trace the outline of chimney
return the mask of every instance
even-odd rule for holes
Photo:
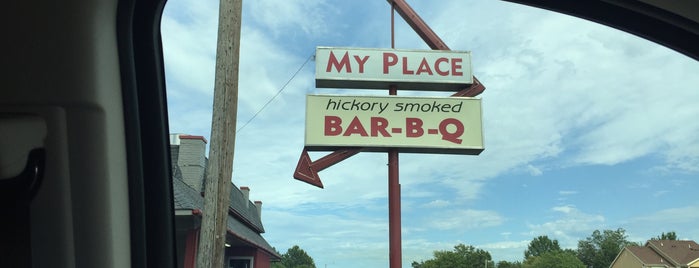
[[[261,213],[262,205],[262,201],[254,201],[255,205],[257,208],[258,215],[260,218],[261,220]]]
[[[246,206],[246,208],[249,207],[249,200],[250,188],[246,186],[241,186],[240,189],[243,194],[244,202]]]
[[[181,171],[183,181],[191,187],[202,192],[203,192],[203,182],[205,174],[206,164],[206,158],[205,154],[207,140],[202,136],[198,136],[182,134],[179,134],[177,139],[173,139],[179,144],[179,148],[177,164]],[[171,143],[173,140],[171,136]]]

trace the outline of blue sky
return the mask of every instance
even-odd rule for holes
[[[528,241],[541,234],[559,240],[563,247],[573,248],[596,229],[626,229],[631,241],[643,241],[667,231],[676,231],[681,239],[699,240],[699,105],[699,65],[696,61],[644,39],[587,21],[547,11],[499,1],[408,1],[451,49],[472,51],[474,74],[488,87],[482,96],[484,119],[485,151],[480,155],[400,154],[400,178],[402,186],[403,266],[409,268],[411,262],[430,258],[433,250],[446,250],[461,242],[490,251],[494,260],[521,260]],[[313,257],[319,267],[388,267],[387,158],[386,153],[361,153],[320,173],[326,189],[319,189],[291,178],[303,145],[305,101],[306,94],[384,95],[388,92],[350,89],[317,89],[314,85],[314,61],[302,66],[318,46],[390,48],[390,7],[385,1],[257,0],[244,1],[240,64],[238,127],[244,124],[271,99],[302,65],[301,71],[266,109],[237,134],[233,178],[235,185],[251,187],[251,199],[264,201],[265,238],[281,252],[297,243]],[[218,1],[169,0],[162,23],[171,132],[210,136],[218,7]],[[422,40],[396,15],[396,49],[428,49]],[[399,91],[399,95],[448,96],[446,92],[427,93]],[[325,153],[313,153],[311,157],[316,159]]]

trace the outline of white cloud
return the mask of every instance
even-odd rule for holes
[[[451,203],[451,202],[444,200],[434,200],[422,206],[429,208],[441,208],[449,206]]]
[[[699,220],[699,205],[695,204],[691,204],[686,206],[672,207],[644,213],[635,217],[631,217],[623,222],[629,236],[629,240],[644,242],[652,237],[656,237],[663,232],[675,231],[680,239],[695,240],[699,237],[699,226],[696,224]]]
[[[251,19],[260,24],[264,25],[265,29],[271,31],[276,35],[283,33],[287,34],[298,29],[302,30],[304,34],[313,35],[319,35],[327,32],[328,20],[332,19],[332,14],[337,12],[332,5],[323,0],[290,0],[284,1],[262,0],[253,1],[247,2],[245,7],[250,9]]]
[[[686,223],[696,223],[699,219],[699,205],[692,205],[688,206],[672,208],[669,208],[657,211],[651,214],[644,216],[637,217],[633,220],[648,224],[655,224],[662,223],[666,225]]]
[[[487,227],[491,227],[500,225],[505,221],[504,217],[496,212],[492,211],[465,209],[463,210],[450,210],[440,211],[432,215],[428,225],[435,229],[442,230],[463,230]]]
[[[696,171],[699,161],[699,141],[694,133],[699,132],[699,122],[689,118],[699,113],[699,93],[691,87],[699,83],[699,77],[692,74],[697,65],[689,58],[674,60],[675,55],[664,48],[625,33],[579,19],[530,8],[522,8],[520,12],[511,12],[517,7],[502,3],[480,8],[483,3],[469,3],[469,8],[481,10],[456,23],[450,19],[463,10],[465,4],[457,0],[443,3],[447,8],[432,17],[436,29],[447,35],[446,39],[454,44],[468,44],[465,49],[474,49],[474,69],[487,88],[484,94],[484,106],[487,141],[486,152],[497,150],[498,154],[507,153],[509,158],[499,162],[509,167],[522,165],[536,174],[527,163],[556,156],[565,151],[576,152],[570,160],[575,165],[599,164],[614,165],[659,152],[665,156],[667,168]],[[507,45],[494,52],[486,43],[496,41]],[[496,23],[490,18],[497,14],[503,15]],[[476,22],[490,27],[472,27]],[[492,144],[506,144],[501,149]],[[493,109],[487,103],[498,103]],[[496,32],[486,30],[497,27]],[[664,66],[656,69],[650,66]],[[508,129],[502,132],[494,129]]]
[[[530,235],[546,234],[553,239],[557,239],[563,248],[576,248],[578,240],[587,236],[594,230],[598,229],[605,224],[605,217],[601,215],[597,215],[585,213],[571,205],[553,207],[552,211],[562,213],[556,219],[542,223],[534,224],[527,224],[530,231]]]
[[[209,100],[212,96],[214,83],[215,58],[218,18],[218,2],[212,1],[201,1],[179,0],[170,2],[165,8],[161,24],[166,75],[169,96],[179,98],[189,98],[193,95],[205,95]]]
[[[531,241],[525,240],[521,240],[523,241],[506,241],[491,243],[480,245],[479,247],[486,249],[522,249],[527,247],[530,242]]]
[[[373,219],[356,215],[352,217],[342,217],[335,214],[327,214],[323,213],[319,214],[266,209],[263,213],[266,220],[265,225],[266,230],[269,235],[265,235],[266,239],[279,250],[283,252],[294,245],[299,245],[313,257],[317,265],[336,263],[352,263],[359,259],[373,263],[380,263],[387,262],[386,254],[387,244],[385,237],[387,233],[387,224]],[[271,218],[284,220],[270,221]]]
[[[529,240],[513,241],[503,241],[483,244],[476,247],[481,248],[490,252],[492,257],[496,262],[501,260],[514,261],[521,261],[525,250],[530,242]]]
[[[574,206],[570,205],[565,205],[567,206],[561,206],[553,207],[552,210],[555,211],[565,213],[567,214],[572,212],[576,210]]]
[[[671,192],[667,190],[660,190],[662,191],[657,191],[652,194],[655,197],[659,197],[669,193]]]
[[[527,167],[526,167],[529,172],[531,176],[539,176],[543,174],[543,171],[540,171],[542,170],[532,165],[527,165]]]
[[[429,241],[425,239],[404,239],[402,244],[403,244],[403,264],[409,264],[415,261],[422,261],[433,258],[433,252],[439,250],[453,250],[454,246],[463,242],[461,241],[445,241],[439,242]]]

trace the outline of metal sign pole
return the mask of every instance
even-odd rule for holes
[[[389,83],[389,96],[396,96],[398,85],[404,90],[418,90],[411,84],[404,81],[407,76],[426,72],[432,75],[431,66],[442,76],[450,73],[440,69],[449,65],[452,78],[465,77],[463,73],[468,73],[468,82],[461,79],[456,81],[434,80],[429,90],[443,91],[458,90],[452,97],[475,97],[484,91],[485,87],[471,74],[469,53],[456,53],[437,59],[431,59],[433,65],[427,64],[415,70],[408,70],[407,59],[427,61],[428,56],[406,56],[408,52],[395,49],[394,14],[397,12],[433,50],[448,51],[446,44],[439,38],[404,0],[386,0],[391,6],[391,51],[380,57],[378,50],[358,49],[339,49],[333,54],[333,48],[316,48],[316,70],[327,70],[316,74],[316,86],[330,88],[346,88],[347,77],[343,72],[350,73],[351,61],[350,53],[352,53],[361,71],[369,59],[384,57],[383,67],[386,74],[387,68],[399,63],[397,53],[403,53],[403,75],[398,79],[383,79],[381,84],[369,83],[372,79],[352,77],[350,81],[362,83],[353,84],[359,88],[383,89]],[[399,152],[396,146],[406,147],[405,143],[386,143],[358,142],[352,145],[338,141],[335,136],[340,135],[345,125],[340,125],[341,119],[340,115],[347,116],[347,112],[332,116],[325,115],[325,119],[307,116],[306,137],[306,144],[302,152],[293,177],[297,179],[318,187],[323,188],[318,172],[366,149],[387,150],[388,156],[389,268],[402,268],[401,199],[401,189],[399,179]],[[476,115],[477,131],[475,136],[469,136],[473,140],[457,151],[453,146],[427,149],[420,143],[411,144],[413,149],[424,149],[423,153],[441,153],[445,150],[451,153],[479,154],[483,150],[482,139],[482,128],[480,102],[477,101],[478,109],[469,113]],[[463,121],[447,118],[438,123],[439,128],[426,129],[426,135],[442,134],[442,139],[455,143],[462,144],[461,136],[464,132]],[[376,117],[377,123],[370,125],[370,130],[381,134],[383,138],[392,136],[388,132],[399,134],[403,131],[416,131],[406,122],[405,128],[388,128],[389,116],[384,117]],[[318,106],[316,102],[323,98],[315,96],[307,99],[307,112],[310,107],[326,107],[325,111],[336,111],[343,100],[339,97],[324,100],[325,104]],[[345,131],[343,136],[357,135],[368,136],[362,121],[355,117]],[[308,150],[327,150],[335,148],[333,152],[315,161],[311,161]],[[457,104],[444,104],[439,112],[444,112],[452,107],[452,112],[459,112],[466,100]],[[386,106],[379,105],[381,113],[392,102],[396,102],[400,97],[382,97],[390,100],[384,102]],[[458,130],[451,134],[446,128],[453,123]],[[312,132],[308,129],[324,129],[325,133]],[[309,113],[315,115],[323,115],[322,108],[316,113]],[[364,97],[353,97],[352,103]],[[440,65],[447,62],[441,59],[447,59],[452,64]],[[453,139],[445,139],[446,135],[451,135]],[[424,128],[418,127],[422,136]],[[361,111],[373,110],[372,106]],[[343,107],[343,111],[355,111]],[[320,61],[328,65],[320,66]],[[427,84],[422,83],[420,90]],[[460,88],[465,85],[470,85],[465,88]]]
[[[389,244],[390,268],[398,268],[402,267],[401,217],[401,198],[399,178],[399,154],[397,149],[393,148],[388,151],[388,187],[389,209]],[[392,95],[396,95],[397,90],[395,86],[391,86],[389,93]]]
[[[402,267],[401,215],[401,199],[399,177],[399,161],[398,150],[394,148],[388,151],[388,181],[389,215],[389,263],[390,268],[398,268]],[[394,14],[395,4],[392,2],[391,9],[391,48],[395,50],[394,19]],[[397,95],[397,86],[391,85],[389,88],[389,95]]]

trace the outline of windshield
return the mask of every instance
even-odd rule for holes
[[[411,1],[413,7],[452,50],[471,51],[473,73],[487,88],[481,95],[485,150],[479,155],[429,154],[400,153],[400,175],[402,202],[402,258],[404,267],[434,258],[433,252],[454,250],[461,243],[489,252],[491,263],[525,261],[525,251],[535,237],[546,236],[580,256],[582,242],[594,237],[595,230],[619,230],[625,241],[640,244],[669,232],[676,232],[677,239],[699,241],[699,202],[696,197],[699,186],[699,75],[699,65],[695,60],[641,38],[596,23],[548,11],[497,1]],[[232,182],[237,186],[250,186],[249,200],[262,200],[265,204],[261,214],[265,239],[281,253],[297,244],[312,256],[317,267],[388,267],[388,227],[387,154],[362,152],[320,173],[325,189],[319,189],[291,178],[304,145],[307,94],[324,94],[386,96],[389,91],[315,88],[315,47],[391,48],[390,7],[385,1],[244,1],[243,5],[237,132]],[[170,132],[210,138],[218,16],[218,1],[169,0],[162,21]],[[395,48],[419,50],[430,49],[398,15],[395,19]],[[448,97],[450,92],[401,91],[398,87],[398,96]],[[330,152],[310,153],[314,160]]]

